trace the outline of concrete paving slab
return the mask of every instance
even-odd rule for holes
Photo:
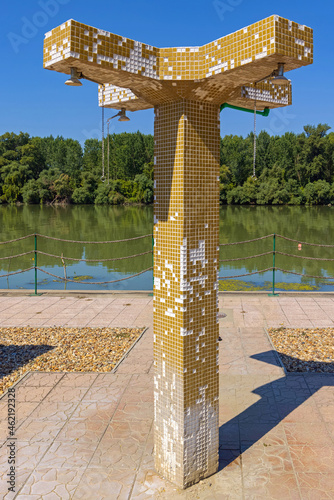
[[[334,498],[334,375],[302,374],[284,374],[265,332],[265,326],[334,327],[334,296],[307,295],[270,297],[266,295],[226,294],[219,296],[221,311],[227,315],[220,319],[220,427],[219,470],[215,475],[183,491],[161,478],[154,470],[153,449],[153,336],[152,315],[153,299],[146,294],[134,293],[111,296],[107,294],[45,295],[38,297],[5,295],[0,295],[0,326],[39,325],[112,326],[148,326],[147,331],[114,373],[28,373],[16,384],[17,408],[17,435],[18,463],[15,495],[8,494],[6,479],[8,464],[6,441],[7,395],[0,398],[0,495],[7,498],[133,499],[210,499],[229,500]]]

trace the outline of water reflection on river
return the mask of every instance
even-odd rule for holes
[[[88,206],[45,207],[33,206],[0,206],[1,242],[11,240],[28,234],[37,233],[64,239],[96,241],[125,239],[152,233],[153,221],[153,207],[110,207]],[[334,248],[303,245],[298,247],[298,242],[309,242],[332,245],[334,207],[235,207],[231,206],[220,209],[220,243],[228,243],[252,239],[276,233],[299,241],[291,242],[277,238],[276,250],[302,257],[314,257],[334,260]],[[151,290],[153,281],[152,271],[122,282],[106,285],[92,285],[88,281],[109,281],[132,275],[152,266],[152,256],[148,254],[136,258],[109,262],[66,262],[67,277],[74,279],[86,277],[88,284],[67,283],[66,289],[114,289]],[[62,242],[37,238],[38,250],[59,256],[88,259],[101,259],[116,258],[146,252],[152,250],[152,239],[148,238],[119,244],[97,245]],[[276,255],[276,267],[297,273],[315,276],[334,277],[334,261],[316,261]],[[249,273],[271,267],[273,259],[272,254],[252,259],[221,264],[220,275],[226,277]],[[233,259],[267,252],[273,249],[273,239],[270,238],[242,245],[222,246],[219,259]],[[306,278],[277,271],[276,279],[279,284],[285,282],[284,288],[296,289],[301,287],[305,289],[334,290],[334,280]],[[251,289],[262,287],[270,289],[273,272],[268,271],[259,275],[255,275],[221,283],[221,287],[228,289]],[[0,279],[0,288],[34,288],[34,270],[29,272]],[[23,257],[0,261],[1,275],[33,266],[33,253]],[[0,245],[0,257],[18,254],[34,249],[34,238],[29,238],[12,244]],[[64,278],[62,259],[38,255],[38,267]],[[64,289],[64,282],[38,272],[38,289]]]

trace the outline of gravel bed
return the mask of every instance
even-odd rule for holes
[[[9,328],[0,328],[0,396],[27,371],[60,372],[110,372],[141,334],[145,328],[67,328],[59,327],[45,328],[23,327],[13,327]]]
[[[326,328],[304,329],[303,328],[293,329],[281,327],[282,328],[269,328],[268,331],[274,346],[288,372],[305,372],[328,373],[334,373],[334,328]]]

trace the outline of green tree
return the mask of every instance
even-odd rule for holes
[[[328,204],[334,202],[333,194],[333,190],[330,184],[324,180],[319,180],[312,183],[308,183],[305,187],[304,191],[304,195],[307,203],[312,205],[313,204]]]

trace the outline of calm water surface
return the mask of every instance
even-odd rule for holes
[[[153,207],[106,207],[84,206],[50,207],[28,206],[0,206],[1,242],[17,238],[32,233],[38,233],[59,238],[76,240],[99,241],[124,239],[152,233],[153,221]],[[102,244],[98,245],[62,242],[37,238],[38,250],[60,257],[38,256],[38,266],[60,278],[64,278],[64,269],[60,256],[82,259],[98,259],[100,262],[84,262],[66,261],[67,278],[85,280],[88,284],[70,283],[65,284],[62,280],[38,272],[38,289],[45,289],[104,289],[151,290],[153,281],[152,271],[119,283],[96,285],[89,283],[95,281],[109,281],[133,275],[152,266],[152,258],[150,254],[134,258],[102,263],[102,259],[116,258],[151,251],[153,241],[149,238],[118,244]],[[275,233],[300,241],[333,245],[334,207],[223,207],[220,212],[220,243],[228,243],[252,239]],[[334,262],[328,261],[318,261],[276,255],[276,267],[296,273],[333,278],[329,280],[302,277],[277,271],[276,278],[278,289],[301,289],[334,290]],[[220,275],[226,278],[272,267],[273,259],[271,255],[221,264]],[[222,246],[219,259],[234,259],[272,251],[273,238],[242,245]],[[298,243],[290,242],[277,238],[275,250],[304,257],[314,257],[334,260],[334,248],[319,247],[303,245],[298,249]],[[221,286],[227,289],[271,289],[272,270],[260,274],[221,282]],[[0,289],[34,289],[34,270],[24,273],[0,279]],[[0,274],[5,274],[33,266],[33,253],[23,257],[0,261]],[[34,239],[30,238],[11,244],[0,245],[0,258],[34,250]]]

